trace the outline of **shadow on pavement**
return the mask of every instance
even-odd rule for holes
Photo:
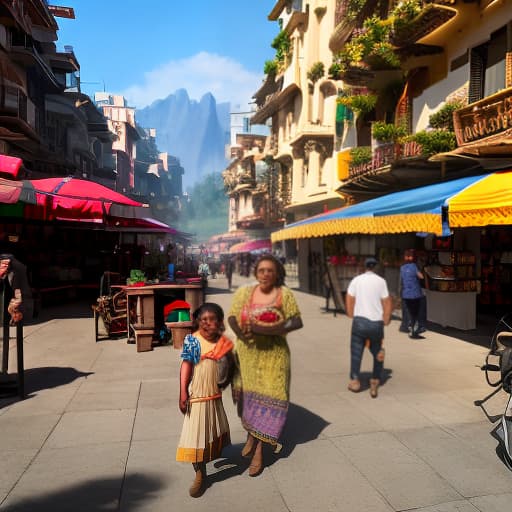
[[[79,318],[93,318],[92,304],[96,301],[89,299],[81,298],[73,301],[58,305],[45,307],[41,309],[36,317],[24,322],[25,325],[36,325],[54,319]]]
[[[37,496],[25,496],[11,505],[2,506],[2,510],[6,512],[23,512],[46,511],[59,512],[69,511],[80,512],[93,511],[97,512],[117,510],[121,509],[125,512],[140,510],[145,507],[153,494],[163,487],[163,481],[157,477],[137,474],[128,474],[123,482],[121,478],[103,478],[84,482],[67,488]],[[121,504],[117,503],[122,492]]]
[[[49,389],[68,384],[79,378],[86,377],[93,374],[95,372],[82,372],[70,367],[36,367],[36,368],[25,369],[25,388],[27,395],[45,389]]]
[[[319,434],[330,424],[319,416],[304,408],[290,402],[287,419],[281,440],[283,446],[281,452],[278,454],[271,453],[269,444],[264,444],[264,468],[270,467],[277,459],[289,457],[297,444],[303,444],[318,438]],[[248,467],[250,463],[250,459],[246,459],[241,456],[241,451],[244,444],[236,444],[230,446],[224,450],[223,455],[224,459],[214,463],[214,467],[220,470],[218,472],[208,476],[209,485],[225,480],[234,476],[242,474]]]

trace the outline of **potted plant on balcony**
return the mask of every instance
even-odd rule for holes
[[[421,131],[406,137],[403,141],[413,141],[420,145],[422,149],[422,155],[425,157],[429,157],[435,154],[445,152],[452,151],[456,146],[456,138],[454,133],[447,130],[433,130],[431,131]]]
[[[377,142],[385,144],[390,143],[395,143],[401,138],[402,138],[408,134],[404,126],[398,126],[393,123],[386,123],[382,121],[377,121],[372,124],[372,138],[376,140]]]
[[[465,105],[463,101],[452,101],[446,103],[437,111],[429,117],[429,123],[432,128],[437,129],[443,129],[448,130],[454,132],[453,116],[453,112],[460,109],[464,107]]]
[[[365,114],[372,111],[375,107],[377,100],[377,96],[374,94],[367,93],[369,94],[360,94],[339,96],[337,99],[337,103],[341,104],[351,109],[355,114],[360,115]]]
[[[397,47],[402,47],[414,43],[423,37],[429,34],[448,21],[457,14],[457,10],[451,7],[423,1],[424,0],[401,0],[390,13],[389,19],[391,19],[393,25],[390,36],[390,42]]]
[[[268,76],[269,77],[274,77],[277,75],[278,69],[278,64],[276,60],[266,60],[264,64],[264,74]]]
[[[389,22],[374,16],[366,19],[360,32],[347,42],[339,52],[335,54],[330,71],[337,73],[338,77],[352,84],[366,84],[376,76],[373,71],[385,69],[397,69],[400,65],[400,61],[388,39],[390,28]]]
[[[278,70],[282,71],[287,65],[291,53],[292,47],[292,43],[289,35],[285,30],[281,30],[271,43],[271,47],[276,50],[276,54],[275,59],[278,65]]]
[[[350,154],[351,159],[350,162],[350,166],[357,166],[365,164],[371,162],[372,158],[372,151],[370,146],[359,146],[351,149]]]
[[[325,68],[323,63],[319,61],[320,62],[315,62],[307,73],[307,78],[314,84],[321,78],[324,76],[325,72]]]

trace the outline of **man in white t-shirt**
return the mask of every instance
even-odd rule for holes
[[[374,358],[372,377],[370,381],[370,393],[373,399],[377,397],[383,366],[383,358],[382,343],[384,336],[384,326],[390,323],[392,308],[392,302],[385,280],[373,271],[378,262],[375,258],[370,257],[365,260],[366,272],[352,279],[347,290],[346,301],[346,307],[347,315],[353,319],[351,334],[351,358],[350,381],[348,387],[349,391],[358,392],[362,388],[359,377],[362,357],[366,341],[369,340],[369,348]]]

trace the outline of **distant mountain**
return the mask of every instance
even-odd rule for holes
[[[155,128],[157,132],[156,141],[159,150],[178,157],[185,171],[183,178],[184,188],[189,188],[205,176],[214,172],[220,172],[228,165],[225,156],[225,145],[229,143],[230,126],[229,103],[217,103],[211,92],[206,94],[198,101],[190,99],[186,90],[180,89],[164,99],[155,101],[149,106],[136,112],[137,123],[146,128]]]

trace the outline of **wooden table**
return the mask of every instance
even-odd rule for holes
[[[192,314],[204,301],[204,287],[200,284],[179,284],[174,282],[140,286],[127,286],[123,288],[127,296],[128,334],[128,339],[133,332],[138,352],[152,350],[152,344],[156,329],[164,324],[163,313],[163,302],[168,303],[179,299],[184,300],[190,304]]]

